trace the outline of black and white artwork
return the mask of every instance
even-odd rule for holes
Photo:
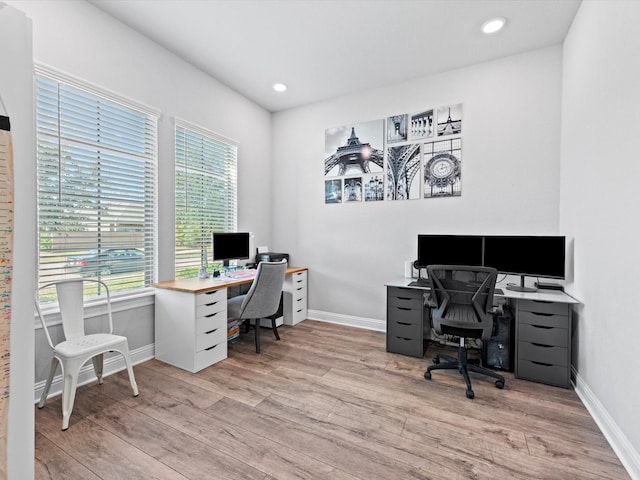
[[[414,143],[412,144],[395,147],[388,147],[387,152],[387,194],[386,196],[388,200],[399,200],[416,199],[420,198],[420,182],[419,178],[420,166],[420,143]]]
[[[325,180],[325,203],[328,204],[342,203],[342,179],[334,179],[330,180]]]
[[[372,173],[382,173],[383,169],[384,145],[384,121],[383,119],[331,128],[325,130],[325,156],[324,173],[325,177],[331,177]]]
[[[423,144],[424,180],[424,198],[461,196],[461,165],[462,161],[461,148],[461,137]]]
[[[437,111],[437,135],[440,136],[460,134],[462,129],[462,104],[456,104],[443,107],[439,107]]]
[[[345,178],[344,181],[343,193],[344,202],[362,202],[362,177],[355,177],[353,178]]]
[[[433,108],[416,114],[412,114],[409,129],[409,136],[410,140],[419,140],[433,137],[433,119],[434,121]]]
[[[382,175],[371,175],[367,176],[363,176],[364,194],[364,200],[368,202],[371,201],[380,201],[384,200],[384,181]]]
[[[394,115],[387,118],[387,143],[395,143],[407,141],[407,114],[403,114],[401,115]]]

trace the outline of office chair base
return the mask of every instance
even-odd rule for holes
[[[463,377],[467,386],[466,395],[468,399],[473,399],[475,395],[472,389],[469,372],[479,373],[496,379],[495,384],[496,388],[503,389],[505,384],[505,380],[503,376],[491,370],[469,362],[467,358],[467,352],[465,347],[461,345],[458,349],[458,359],[442,354],[437,354],[431,361],[435,364],[428,367],[424,374],[424,379],[431,380],[432,377],[431,370],[457,370]],[[440,363],[442,359],[446,363]]]

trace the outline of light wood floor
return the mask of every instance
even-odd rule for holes
[[[505,390],[498,390],[492,381],[474,377],[475,400],[466,399],[464,382],[457,372],[434,372],[432,381],[423,380],[423,373],[436,349],[431,346],[423,360],[385,352],[385,334],[307,320],[294,327],[280,327],[282,341],[276,342],[268,329],[263,331],[262,355],[255,355],[251,333],[230,346],[228,359],[194,375],[154,360],[134,367],[141,395],[132,398],[125,372],[107,377],[103,384],[79,388],[68,432],[61,432],[60,398],[50,400],[43,410],[36,410],[36,479],[236,479],[364,479],[625,479],[629,477],[574,392],[507,377]]]

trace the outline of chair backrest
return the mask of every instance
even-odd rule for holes
[[[437,306],[432,311],[433,326],[439,334],[448,334],[465,337],[480,338],[485,341],[490,338],[493,326],[493,318],[491,313],[497,273],[496,269],[488,267],[470,266],[433,265],[426,267],[433,297]]]
[[[72,278],[48,283],[38,288],[35,294],[35,301],[36,309],[49,344],[54,348],[40,304],[40,295],[42,291],[55,287],[56,295],[63,327],[64,336],[67,340],[84,336],[85,332],[84,323],[85,319],[84,310],[84,286],[90,284],[95,285],[97,291],[101,292],[106,298],[106,306],[109,325],[109,332],[111,335],[113,328],[109,287],[103,281],[90,279]]]
[[[278,309],[284,282],[287,263],[286,259],[278,262],[261,262],[258,264],[257,271],[251,286],[242,304],[240,318],[249,319],[263,318],[275,314]]]

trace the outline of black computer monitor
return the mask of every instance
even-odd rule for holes
[[[521,276],[521,286],[509,286],[508,289],[520,291],[535,291],[535,289],[524,286],[524,277],[528,276],[559,279],[565,279],[565,236],[485,236],[484,249],[484,265],[495,268],[501,273]]]
[[[479,235],[434,235],[420,234],[418,237],[418,255],[416,267],[425,268],[429,265],[441,264],[444,265],[460,265],[481,266],[483,258],[482,254],[483,242],[483,237]]]
[[[225,266],[229,266],[229,260],[238,260],[250,258],[250,232],[213,232],[212,238],[213,248],[213,261],[223,261]]]

